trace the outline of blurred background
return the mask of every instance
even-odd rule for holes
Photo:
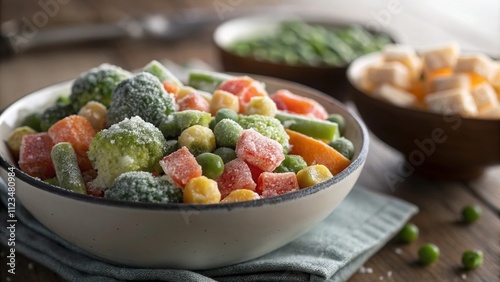
[[[128,69],[140,68],[152,59],[169,60],[182,65],[192,59],[199,59],[215,69],[220,69],[220,64],[212,39],[212,32],[217,25],[229,19],[248,14],[306,14],[328,19],[335,22],[356,23],[372,29],[386,31],[400,42],[419,47],[439,42],[458,41],[463,50],[484,52],[496,58],[500,57],[500,2],[488,0],[468,1],[441,1],[371,0],[353,1],[343,0],[331,1],[325,0],[305,1],[264,1],[226,0],[201,1],[197,0],[177,1],[115,1],[51,0],[29,1],[3,0],[0,5],[2,36],[0,67],[0,110],[32,91],[54,83],[74,78],[81,72],[105,62],[118,65]],[[175,25],[179,21],[184,25]]]

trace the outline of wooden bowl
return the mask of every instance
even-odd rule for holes
[[[380,59],[380,53],[363,56],[354,61],[348,69],[347,74],[349,81],[353,86],[352,97],[360,114],[371,131],[380,139],[403,154],[406,162],[397,175],[392,177],[406,177],[415,171],[428,176],[452,180],[466,180],[479,177],[487,166],[500,163],[500,119],[490,119],[467,118],[456,115],[445,115],[428,112],[422,110],[400,107],[378,99],[364,92],[361,88],[359,82],[364,69],[369,65]]]
[[[325,66],[291,65],[283,63],[275,63],[268,61],[258,60],[249,56],[241,56],[230,51],[228,47],[235,41],[249,38],[264,34],[269,34],[277,30],[280,24],[284,21],[297,18],[288,16],[249,16],[251,17],[239,18],[228,21],[222,24],[215,30],[213,38],[214,42],[219,54],[223,69],[227,72],[234,72],[256,74],[280,78],[300,83],[317,89],[339,100],[343,101],[347,100],[352,89],[346,78],[346,72],[348,65],[340,66]],[[329,19],[319,19],[304,15],[304,20],[308,23],[319,24],[328,27],[346,27],[350,24],[344,23],[336,23]],[[388,35],[392,42],[396,42],[393,37],[384,32],[377,33]]]

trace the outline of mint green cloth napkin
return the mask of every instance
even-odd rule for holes
[[[399,230],[410,217],[418,211],[416,206],[395,198],[373,193],[361,187],[355,187],[335,211],[322,222],[298,239],[281,248],[254,260],[226,267],[197,272],[172,269],[151,269],[135,268],[110,264],[102,261],[59,237],[44,227],[26,211],[18,200],[16,214],[18,221],[16,228],[16,250],[36,262],[44,265],[69,281],[107,281],[134,280],[138,281],[149,280],[172,281],[344,281],[353,274]],[[0,239],[3,244],[7,243],[6,185],[0,179],[0,195],[2,202],[0,206]]]

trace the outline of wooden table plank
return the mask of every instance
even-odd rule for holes
[[[386,179],[386,175],[398,173],[402,159],[399,154],[373,137],[367,162],[358,183],[374,191],[398,197],[418,205],[422,211],[411,220],[421,228],[420,240],[409,245],[403,245],[393,240],[365,263],[365,267],[371,268],[372,273],[357,273],[349,281],[373,281],[381,278],[391,281],[463,281],[462,275],[467,274],[467,281],[498,281],[500,270],[500,248],[499,243],[500,225],[498,211],[500,207],[500,170],[498,166],[488,170],[483,178],[469,182],[437,182],[414,176],[408,177],[393,189]],[[108,62],[129,69],[140,68],[152,59],[170,59],[180,64],[192,58],[199,58],[218,69],[217,55],[211,42],[210,27],[205,32],[177,42],[139,41],[126,40],[47,49],[25,53],[0,62],[0,109],[28,93],[44,86],[75,77],[80,73],[103,62]],[[150,11],[167,12],[173,6],[165,1],[148,1],[148,5],[141,3],[137,9],[133,9],[135,1],[126,1],[117,6],[112,0],[87,2],[74,0],[64,7],[64,12],[52,19],[51,23],[61,23],[72,18],[76,21],[110,21],[123,14],[140,15]],[[41,265],[34,263],[29,267],[31,260],[17,254],[19,274],[11,281],[63,281],[56,274]],[[434,265],[423,267],[415,264],[417,249],[423,242],[435,242],[441,249],[442,258]],[[460,258],[463,251],[469,248],[478,248],[485,252],[485,264],[478,270],[466,272],[460,269]],[[483,209],[484,213],[480,221],[470,226],[458,223],[463,205],[477,202]],[[410,10],[394,16],[391,26],[397,25],[406,30],[412,31],[411,25],[422,21],[422,10]],[[386,6],[374,1],[365,0],[361,2],[369,5],[352,11],[348,16],[362,22],[373,19],[373,14]],[[37,6],[14,3],[7,9],[1,8],[1,16],[29,15],[38,10]],[[335,3],[338,8],[328,12],[334,17],[346,16],[346,5]],[[6,267],[3,263],[0,267],[0,281],[6,281]],[[190,6],[198,6],[199,1],[188,1]],[[252,5],[244,0],[240,8]],[[442,34],[444,30],[433,30],[434,34]],[[205,7],[210,7],[213,2],[204,2]],[[6,252],[6,247],[1,245],[0,252]],[[403,254],[396,254],[395,249],[401,250]],[[418,39],[411,37],[413,43]]]
[[[358,182],[369,189],[401,198],[418,206],[421,210],[412,220],[420,229],[420,238],[411,244],[406,245],[393,240],[367,262],[364,267],[372,269],[373,273],[357,273],[349,281],[372,281],[380,278],[392,281],[461,281],[463,276],[472,281],[496,281],[500,272],[500,246],[497,240],[485,240],[485,238],[497,238],[500,233],[500,221],[497,214],[476,197],[463,182],[450,182],[429,180],[415,175],[408,177],[392,191],[382,176],[389,173],[397,174],[402,158],[400,154],[380,142],[376,137],[372,137],[369,156],[364,170]],[[416,263],[418,248],[426,242],[433,242],[441,248],[441,256],[438,262],[425,268]],[[464,271],[460,266],[461,254],[468,249],[478,249],[484,252],[485,259],[484,264],[480,269],[473,271]],[[477,223],[470,225],[461,224],[461,211],[464,206],[473,203],[482,207],[483,215]],[[490,185],[496,184],[496,188],[500,183],[497,178],[490,177]],[[497,169],[493,168],[488,171],[487,175],[496,175]],[[398,254],[396,248],[403,253]],[[475,185],[482,187],[479,183]]]
[[[484,202],[492,209],[496,212],[500,218],[500,166],[496,166],[486,171],[484,175],[480,178],[466,183],[469,189],[474,193]]]

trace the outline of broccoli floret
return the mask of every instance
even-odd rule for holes
[[[90,101],[96,101],[101,103],[108,107],[110,103],[111,96],[116,86],[123,80],[131,76],[131,73],[119,67],[108,64],[103,64],[98,67],[93,68],[86,72],[81,74],[73,83],[71,91],[70,100],[77,110],[86,104]]]
[[[147,64],[142,71],[150,73],[157,77],[160,81],[160,82],[164,82],[166,81],[174,84],[179,87],[182,87],[183,85],[179,79],[174,75],[164,66],[159,62],[155,60],[154,60]]]
[[[149,172],[138,171],[136,172],[129,172],[122,174],[116,178],[112,185],[105,193],[104,197],[110,199],[139,202],[160,203],[178,203],[182,201],[183,195],[182,189],[166,178],[155,177]]]
[[[175,111],[176,104],[173,95],[167,93],[158,79],[150,73],[142,72],[131,77],[121,82],[115,89],[112,95],[110,106],[108,110],[108,125],[114,124],[119,122],[126,118],[135,116],[139,116],[145,121],[158,126],[163,119],[172,112]]]
[[[71,115],[76,114],[76,111],[72,104],[70,104],[66,105],[58,103],[46,109],[43,113],[40,120],[40,129],[43,131],[48,131],[49,128],[58,121],[66,117]]]
[[[94,168],[98,171],[98,175],[94,183],[99,187],[104,188],[109,187],[120,174],[131,171],[139,171],[160,172],[159,162],[167,151],[167,144],[160,130],[150,123],[146,122],[139,117],[133,117],[113,125],[108,129],[98,132],[91,142],[88,154],[90,160]]]
[[[289,151],[289,137],[286,132],[280,121],[275,118],[261,115],[240,115],[238,121],[238,122],[244,129],[248,129],[252,128],[261,134],[272,139],[276,141],[282,145],[285,153]]]

